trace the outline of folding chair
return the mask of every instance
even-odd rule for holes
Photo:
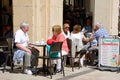
[[[50,47],[49,57],[50,67],[50,75],[52,80],[52,71],[51,73],[52,69],[52,65],[51,60],[56,60],[54,59],[58,60],[56,59],[61,59],[61,69],[63,72],[63,76],[65,76],[63,62],[63,58],[61,50],[62,46],[62,43],[64,42],[55,42],[51,44]],[[55,56],[52,57],[51,55],[57,54],[55,53],[60,53],[60,57],[53,57]]]
[[[72,46],[72,40],[68,38],[66,39],[69,51],[68,57],[70,61],[70,66],[72,67],[72,71],[74,71],[74,67],[73,69],[74,66],[72,54],[71,51],[72,53],[72,48],[71,50]]]
[[[16,45],[15,47],[14,39],[7,39],[10,45],[9,44],[11,51],[12,57],[13,58],[15,50],[16,50]],[[11,64],[12,64],[11,69],[13,73],[15,67],[18,66],[21,70],[21,66],[17,64],[17,66],[13,60],[12,58]],[[23,60],[22,64],[23,62],[22,67],[22,72],[24,72],[25,66],[25,56],[23,56]],[[11,42],[11,43],[10,44],[10,42]]]
[[[12,54],[10,46],[11,44],[10,38],[9,40],[5,38],[0,38],[0,48],[4,49],[3,50],[2,53],[6,55],[5,56],[6,58],[4,63],[3,64],[4,69],[3,67],[3,74],[6,69],[6,66],[8,62],[8,59],[10,59],[11,72],[12,70],[12,65],[13,67],[12,62]]]
[[[78,57],[73,56],[72,53],[72,40],[68,38],[65,40],[67,40],[67,44],[69,49],[69,53],[68,57],[70,58],[70,64],[72,68],[72,71],[74,71],[74,65],[75,67],[74,62],[74,61],[77,57],[78,59],[79,61],[78,66],[80,69],[80,64],[81,66],[80,61],[81,56],[79,52],[75,51],[75,55],[77,53],[79,53],[79,56]]]
[[[55,60],[55,59],[61,59],[61,67],[63,72],[63,76],[65,76],[65,73],[64,73],[64,67],[63,67],[63,57],[61,52],[62,44],[63,42],[55,42],[53,43],[49,46],[47,45],[45,46],[47,48],[47,52],[49,53],[46,55],[45,54],[43,56],[40,56],[37,59],[43,59],[43,60],[46,60],[47,59],[47,66],[45,66],[45,62],[43,63],[43,67],[45,67],[43,69],[44,74],[46,74],[46,72],[48,72],[48,68],[50,68],[49,74],[50,73],[50,76],[52,80],[52,72],[51,71],[52,71],[52,63],[51,62],[52,60]],[[56,56],[51,56],[55,54],[56,55],[56,53],[60,53],[61,56],[59,57],[58,56],[56,57]],[[50,67],[48,67],[49,64],[48,64],[48,61],[50,63]],[[37,70],[37,64],[36,67],[35,66],[36,70]],[[35,76],[37,73],[35,73]],[[36,71],[37,72],[37,71]]]

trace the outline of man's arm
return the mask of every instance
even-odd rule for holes
[[[18,43],[16,43],[16,47],[26,52],[31,53],[30,49],[27,48]]]
[[[94,40],[94,36],[93,32],[90,36],[89,41],[90,42]]]

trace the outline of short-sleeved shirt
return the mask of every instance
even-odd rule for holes
[[[47,44],[52,44],[52,42],[63,42],[62,46],[62,50],[66,52],[67,54],[68,52],[68,47],[66,39],[64,35],[62,34],[64,33],[60,33],[56,38],[53,34],[52,38],[47,40]]]
[[[64,38],[70,38],[70,32],[68,30],[66,35],[63,31],[63,35],[66,37]]]
[[[109,34],[107,30],[103,28],[99,28],[94,34],[94,38],[97,39],[97,42],[99,38],[105,36],[109,36]]]
[[[15,43],[20,43],[22,46],[27,47],[28,45],[29,38],[27,33],[24,33],[20,28],[15,34]]]
[[[73,34],[75,33],[71,33],[71,35],[72,43],[75,45],[73,46],[77,46],[77,51],[80,51],[82,49],[83,45],[82,39],[84,36],[82,32],[77,33]]]

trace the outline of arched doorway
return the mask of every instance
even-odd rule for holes
[[[7,37],[5,36],[9,37],[12,37],[13,29],[13,25],[12,12],[12,0],[0,0],[0,37]],[[10,33],[10,35],[8,36],[7,35]]]

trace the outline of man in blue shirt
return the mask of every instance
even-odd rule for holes
[[[90,42],[91,41],[94,39],[96,39],[98,41],[100,37],[102,37],[109,36],[109,35],[108,31],[104,28],[102,26],[100,23],[97,23],[95,26],[94,31],[95,31],[93,35],[94,36],[90,38]]]
[[[109,36],[109,34],[107,30],[103,28],[101,24],[97,23],[94,28],[94,31],[93,36],[91,36],[89,41],[92,42],[96,39],[97,40],[97,44],[99,44],[99,38],[102,37]],[[91,46],[88,50],[91,54],[91,58],[94,66],[95,65],[96,65],[98,61],[98,45],[96,46],[91,47],[93,46]],[[96,61],[97,61],[97,62],[96,63]]]

